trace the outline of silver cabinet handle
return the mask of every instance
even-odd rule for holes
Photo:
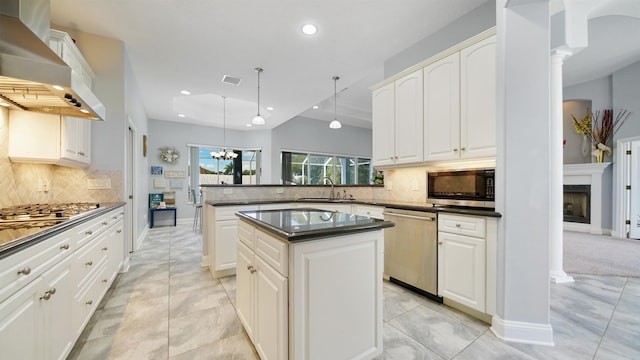
[[[443,243],[444,242],[440,241],[439,240],[438,245],[442,245]]]
[[[17,272],[18,275],[22,274],[23,275],[29,275],[31,271],[31,270],[28,266],[26,267],[25,267]]]
[[[87,235],[89,235],[93,234],[93,231],[92,230],[88,230],[84,233]]]
[[[91,300],[88,301],[84,304],[88,305],[92,305],[93,303],[93,301]]]
[[[85,153],[83,152],[78,152],[79,155],[84,156],[85,156]]]
[[[61,248],[59,249],[64,250],[68,250],[70,248],[69,244],[65,244],[59,247]]]
[[[422,220],[427,221],[435,221],[435,218],[431,217],[424,217],[411,215],[401,214],[397,213],[383,212],[383,215],[393,216],[406,218]]]
[[[453,152],[457,152],[458,150],[459,149],[455,148],[454,147]]]
[[[92,261],[88,261],[87,263],[86,261],[86,266],[92,266],[93,264],[93,262]]]
[[[253,266],[249,265],[248,267],[247,265],[247,268],[252,274],[256,272],[257,271]]]
[[[107,283],[108,281],[108,279],[104,279],[103,278],[102,283]]]
[[[461,151],[465,151],[466,149],[467,148],[463,147],[462,146]]]
[[[457,222],[455,226],[458,228],[462,227],[460,226],[462,225],[458,223]]]
[[[116,219],[118,218],[118,216],[114,216],[111,218]]]
[[[109,222],[106,221],[102,222],[102,225],[106,225],[105,226],[109,224],[107,223]]]
[[[117,233],[121,233],[122,231],[122,229],[118,229],[117,232]]]
[[[39,299],[42,300],[48,300],[52,297],[50,296],[56,293],[56,289],[55,288],[51,288],[51,289],[45,292]]]

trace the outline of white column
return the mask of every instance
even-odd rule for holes
[[[563,154],[562,150],[563,132],[563,94],[562,69],[564,60],[571,54],[567,51],[559,50],[553,50],[551,56],[550,81],[551,85],[550,92],[551,121],[550,128],[550,193],[549,216],[550,268],[549,272],[550,280],[556,283],[574,282],[574,278],[566,274],[563,269]]]
[[[497,0],[496,5],[497,47],[497,101],[496,210],[504,215],[498,222],[496,303],[496,313],[493,317],[491,329],[496,336],[507,341],[536,344],[553,345],[553,331],[550,321],[549,245],[550,171],[551,124],[550,115],[550,25],[548,0]]]

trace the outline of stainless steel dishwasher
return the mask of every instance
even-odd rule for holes
[[[395,227],[385,229],[384,238],[384,271],[391,281],[416,291],[434,300],[442,302],[442,298],[437,296],[437,265],[437,230],[436,213],[395,209],[386,208],[384,214],[384,219],[395,222]]]

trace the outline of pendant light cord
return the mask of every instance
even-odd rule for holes
[[[258,68],[255,69],[257,73],[257,88],[258,96],[257,105],[258,103],[257,115],[260,116],[260,74],[263,70],[263,69],[258,67]]]
[[[339,80],[339,76],[335,76],[333,77],[334,81],[334,120],[337,120],[337,80]]]

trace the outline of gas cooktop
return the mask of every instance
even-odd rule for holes
[[[100,207],[100,203],[81,202],[77,203],[32,204],[18,205],[0,209],[0,230],[11,229],[17,229],[40,228],[54,225],[67,220],[77,215],[96,209]]]

